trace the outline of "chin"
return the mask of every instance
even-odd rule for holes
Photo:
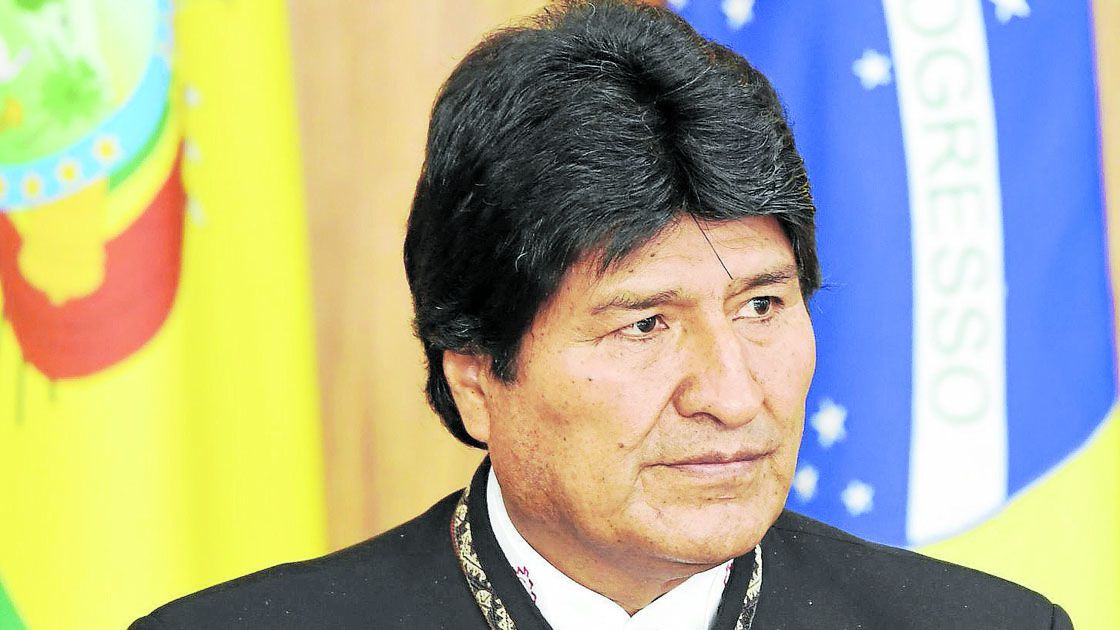
[[[666,557],[675,561],[688,564],[717,565],[729,559],[744,555],[758,544],[780,511],[782,507],[760,509],[756,506],[752,509],[727,509],[733,506],[719,506],[725,509],[711,509],[679,519],[677,527],[671,527],[662,533],[660,545]]]
[[[700,537],[673,545],[669,548],[664,550],[666,558],[676,563],[709,567],[718,565],[730,559],[741,556],[749,552],[757,544],[761,537],[746,536],[733,538],[719,536],[715,537]]]

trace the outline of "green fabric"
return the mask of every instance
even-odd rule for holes
[[[3,583],[0,583],[0,629],[7,630],[26,630],[26,627],[18,616],[14,607],[7,595],[3,587]]]

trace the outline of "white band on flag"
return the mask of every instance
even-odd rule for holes
[[[985,28],[980,0],[883,0],[895,71],[907,165],[912,232],[913,278],[913,409],[906,531],[910,544],[929,542],[965,530],[1002,506],[1007,496],[1007,438],[1005,370],[1005,293],[1002,215],[995,120]]]

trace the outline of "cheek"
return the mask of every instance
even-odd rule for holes
[[[588,348],[580,352],[572,352],[562,363],[562,372],[567,376],[556,390],[564,399],[555,404],[575,426],[568,426],[570,433],[581,436],[607,451],[630,450],[638,445],[656,423],[671,393],[672,375],[668,373],[669,362],[662,360],[663,354],[643,349],[621,353],[602,348]]]
[[[502,476],[503,487],[526,511],[556,520],[577,513],[593,514],[600,519],[617,512],[628,500],[642,463],[646,438],[659,415],[657,405],[650,403],[655,393],[644,379],[632,377],[629,372],[580,357],[551,363],[548,370],[539,370],[529,364],[519,376],[518,383],[499,404],[491,407],[495,416],[489,451],[495,470],[508,473]]]
[[[527,477],[561,484],[578,474],[584,474],[604,462],[605,445],[612,439],[611,431],[620,429],[616,422],[619,410],[611,404],[618,399],[617,391],[608,386],[606,375],[568,361],[553,361],[547,364],[525,364],[516,384],[506,392],[507,396],[491,409],[499,430],[492,434],[490,446],[492,459],[506,461]]]
[[[801,355],[804,380],[805,378],[804,387],[807,391],[815,370],[816,357],[815,334],[811,321],[806,310],[804,315],[801,350],[803,354]]]
[[[773,341],[762,348],[755,349],[757,359],[752,366],[755,377],[765,390],[769,407],[780,419],[796,425],[798,432],[804,415],[804,406],[815,368],[815,341],[811,325],[806,314],[803,318],[785,325]]]
[[[814,332],[807,312],[802,309],[795,317],[791,318],[781,326],[773,342],[769,347],[774,364],[781,367],[774,372],[781,376],[781,380],[791,392],[802,391],[807,392],[815,367],[816,354]]]

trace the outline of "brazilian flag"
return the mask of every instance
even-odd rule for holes
[[[789,507],[876,541],[912,548],[1024,583],[1064,605],[1079,628],[1119,628],[1120,624],[1120,421],[1116,414],[1116,353],[1102,164],[1098,61],[1090,1],[1046,2],[1034,0],[856,1],[670,0],[670,4],[702,32],[741,53],[771,78],[786,107],[810,176],[818,209],[819,249],[826,286],[811,303],[819,355]],[[1100,41],[1112,34],[1101,2]]]

